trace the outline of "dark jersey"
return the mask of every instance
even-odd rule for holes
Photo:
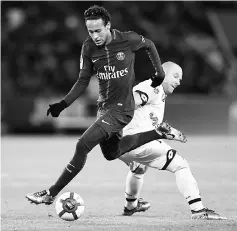
[[[123,111],[134,110],[134,102],[132,90],[135,80],[134,68],[135,52],[140,49],[149,49],[152,42],[134,32],[121,32],[117,30],[112,30],[112,41],[108,45],[101,47],[96,46],[92,39],[89,36],[84,43],[82,48],[80,64],[80,71],[78,80],[81,84],[88,85],[91,76],[95,74],[99,82],[99,97],[98,101],[102,103],[106,107],[115,107]]]

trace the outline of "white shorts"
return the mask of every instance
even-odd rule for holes
[[[162,169],[167,159],[163,157],[167,155],[168,151],[172,149],[168,144],[161,140],[155,140],[144,145],[121,156],[119,159],[125,163],[129,166],[131,171],[133,171],[140,164],[142,164],[146,166],[158,169]]]

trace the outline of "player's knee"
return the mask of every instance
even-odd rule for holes
[[[115,134],[110,137],[110,138],[105,141],[101,143],[100,144],[101,149],[104,156],[106,160],[111,161],[116,159],[120,157],[121,155],[121,149],[119,148],[120,136],[117,134]]]
[[[146,173],[141,173],[137,174],[139,173],[134,173],[132,172],[133,177],[139,179],[143,179],[145,174]]]
[[[144,175],[145,173],[148,169],[148,167],[144,165],[141,164],[133,170],[131,171],[134,175],[138,175],[139,178],[139,175]]]
[[[80,138],[77,145],[80,149],[80,145],[86,146],[89,151],[90,151],[97,145],[102,142],[106,139],[107,135],[106,131],[97,124],[95,122],[93,125],[86,130]]]
[[[120,155],[119,149],[118,151],[108,152],[103,152],[103,155],[106,160],[111,161],[117,159]]]
[[[162,166],[161,170],[166,170],[171,172],[174,173],[179,170],[185,168],[189,168],[189,166],[186,160],[179,155],[178,155],[176,150],[172,149],[170,149],[165,156],[161,156],[164,158],[165,158],[163,168]]]
[[[78,155],[83,155],[83,154],[87,155],[88,152],[92,150],[87,146],[85,141],[81,138],[80,138],[77,143],[76,146],[75,154]]]
[[[67,166],[67,169],[71,169],[69,170],[75,173],[74,174],[78,173],[84,166],[86,162],[87,156],[90,150],[87,146],[83,141],[82,139],[79,139],[76,145],[75,151],[74,155],[72,159]]]
[[[117,159],[111,156],[108,156],[104,155],[105,159],[109,161],[110,161]]]
[[[175,158],[176,154],[177,151],[173,149],[169,149],[166,154],[165,156],[164,154],[161,158],[163,163],[164,161],[163,168],[162,166],[161,170],[168,170],[168,168],[173,160]]]
[[[189,168],[188,162],[183,158],[180,155],[176,154],[173,159],[167,167],[166,170],[171,172],[174,173],[179,170],[181,169],[188,168]]]

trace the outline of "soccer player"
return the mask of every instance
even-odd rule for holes
[[[118,158],[123,154],[146,143],[159,138],[170,139],[157,128],[154,130],[121,138],[122,129],[130,122],[133,117],[135,105],[132,90],[134,83],[134,69],[135,51],[142,49],[146,50],[153,65],[156,73],[151,79],[151,87],[154,88],[161,84],[165,76],[156,47],[152,41],[134,32],[121,32],[111,28],[111,19],[109,14],[103,7],[93,6],[84,12],[85,22],[89,35],[83,44],[81,53],[79,78],[67,95],[58,103],[50,105],[46,115],[50,114],[54,117],[58,117],[61,112],[72,104],[84,91],[89,83],[91,76],[95,74],[99,82],[98,117],[96,121],[85,131],[76,144],[76,149],[73,157],[67,165],[55,184],[51,186],[48,190],[27,194],[26,198],[36,204],[52,204],[57,194],[82,170],[86,161],[87,155],[98,143],[100,145],[102,152],[107,160],[112,160]],[[173,127],[171,130],[175,135],[179,134]]]
[[[172,148],[162,140],[155,140],[129,152],[120,157],[119,159],[126,163],[130,168],[126,180],[125,200],[126,199],[123,215],[130,216],[137,212],[145,211],[150,208],[150,203],[144,201],[140,201],[138,198],[143,182],[144,175],[148,168],[148,167],[160,170],[166,170],[175,174],[176,179],[176,183],[180,192],[186,199],[192,213],[191,218],[194,219],[206,219],[221,220],[226,219],[215,212],[204,207],[202,202],[197,183],[186,160],[176,153],[178,152]],[[165,102],[166,96],[172,93],[175,88],[179,86],[182,79],[182,70],[180,66],[172,62],[166,62],[162,65],[166,75],[161,86],[154,89],[150,85],[152,80],[147,80],[138,84],[138,85],[133,88],[135,100],[135,102],[138,107],[131,122],[123,129],[124,135],[129,135],[150,130],[152,130],[154,125],[162,123],[164,114]]]

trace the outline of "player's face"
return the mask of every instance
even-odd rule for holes
[[[110,26],[111,28],[109,21],[107,25],[104,25],[104,21],[101,19],[96,19],[94,20],[88,20],[86,21],[86,25],[88,32],[90,36],[97,46],[101,46],[105,44],[105,45],[109,43],[111,41],[111,37]]]
[[[182,79],[182,74],[178,72],[170,72],[172,73],[168,73],[165,78],[162,84],[165,92],[167,95],[170,94],[172,94],[175,88],[179,86]]]

